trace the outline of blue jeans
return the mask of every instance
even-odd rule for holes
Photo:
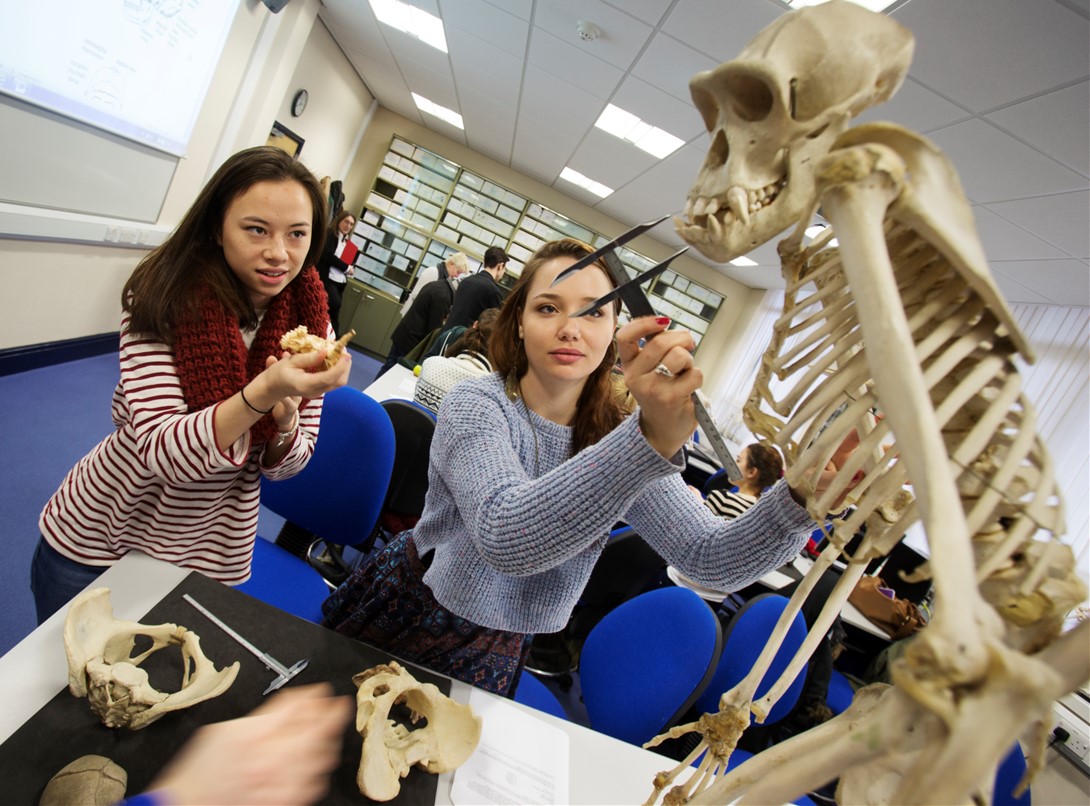
[[[59,553],[41,537],[32,558],[30,585],[34,598],[39,625],[64,606],[74,597],[97,579],[108,568],[103,566],[89,566],[71,560]]]

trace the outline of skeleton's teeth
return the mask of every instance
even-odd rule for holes
[[[736,185],[730,188],[726,195],[726,201],[730,209],[743,223],[748,225],[749,221],[749,214],[747,194],[745,190]]]
[[[712,215],[707,218],[707,229],[712,239],[717,240],[721,239],[723,235],[723,228],[716,216]]]

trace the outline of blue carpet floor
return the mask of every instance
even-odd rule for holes
[[[112,353],[0,377],[0,397],[5,403],[0,419],[3,449],[0,470],[0,545],[4,550],[4,562],[0,564],[0,654],[4,654],[37,626],[29,585],[29,569],[33,551],[39,537],[38,520],[41,509],[71,467],[113,428],[110,413],[111,396],[119,376],[117,355]],[[371,383],[382,361],[352,349],[353,366],[348,385],[362,390]],[[263,507],[259,521],[259,535],[274,540],[283,520]]]

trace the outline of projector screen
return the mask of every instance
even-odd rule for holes
[[[240,0],[0,0],[0,92],[172,155],[183,156]]]

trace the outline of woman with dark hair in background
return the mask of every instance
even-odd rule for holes
[[[218,169],[168,239],[141,261],[123,288],[120,336],[120,379],[112,400],[115,430],[73,467],[42,511],[39,523],[41,535],[31,567],[31,584],[40,623],[133,548],[232,585],[248,580],[258,519],[260,478],[283,479],[297,474],[309,462],[318,433],[323,393],[347,383],[351,361],[346,353],[331,369],[321,370],[326,350],[290,356],[279,348],[282,334],[302,324],[315,334],[330,335],[326,296],[313,266],[324,241],[326,200],[317,180],[303,165],[275,147],[256,147],[235,154]]]
[[[777,482],[783,475],[783,462],[779,453],[774,447],[761,443],[752,443],[740,451],[736,461],[742,475],[741,479],[729,479],[728,482],[738,486],[737,493],[726,489],[711,489],[708,493],[705,502],[710,510],[721,517],[736,518],[755,504],[763,491]]]
[[[428,357],[423,361],[414,393],[414,401],[437,413],[443,398],[456,384],[465,379],[491,373],[492,369],[488,356],[488,342],[500,310],[491,308],[484,311],[470,327],[440,355]]]

